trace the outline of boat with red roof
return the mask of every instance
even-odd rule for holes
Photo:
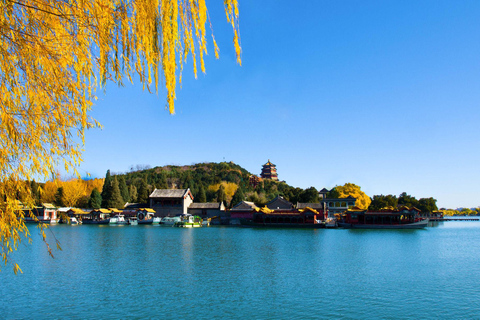
[[[421,229],[427,227],[429,219],[420,217],[420,210],[414,207],[410,208],[405,206],[398,208],[389,207],[376,211],[368,211],[356,207],[349,209],[342,215],[341,219],[338,223],[338,227],[357,229]]]

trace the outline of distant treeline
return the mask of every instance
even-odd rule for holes
[[[431,197],[429,198],[421,198],[417,200],[416,198],[404,192],[398,196],[392,195],[376,195],[372,197],[372,201],[369,207],[369,210],[372,211],[378,210],[387,207],[396,207],[400,206],[415,207],[425,213],[436,211],[438,211],[438,208],[436,204],[437,200]]]
[[[455,210],[451,209],[446,209],[441,211],[443,211],[445,216],[453,216],[457,215],[466,216],[479,216],[480,214],[480,207],[476,207],[478,208],[464,208]]]
[[[131,167],[130,172],[112,174],[108,170],[104,179],[93,179],[89,180],[73,179],[66,181],[59,180],[43,183],[29,182],[38,204],[45,202],[52,203],[59,207],[64,206],[96,208],[123,208],[126,203],[139,203],[147,205],[149,196],[155,188],[160,189],[191,189],[195,202],[223,202],[227,207],[231,207],[243,200],[254,202],[258,206],[263,206],[279,195],[294,204],[298,202],[307,203],[316,203],[320,202],[318,191],[314,186],[306,189],[293,187],[282,181],[263,180],[259,179],[252,184],[250,178],[252,174],[240,166],[232,162],[222,162],[220,163],[201,163],[188,166],[177,166],[171,165],[152,168],[144,166]],[[371,198],[364,193],[358,185],[348,183],[333,188],[327,193],[327,198],[343,198],[349,196],[355,197],[357,206],[371,210],[376,210],[386,207],[392,207],[403,206],[416,207],[423,212],[430,212],[438,210],[435,199],[430,197],[417,199],[404,192],[398,196],[392,195],[376,195]],[[477,214],[469,209],[464,209],[469,211],[460,211],[449,210],[447,214]]]

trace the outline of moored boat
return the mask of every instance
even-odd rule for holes
[[[337,228],[338,226],[337,220],[333,218],[327,218],[329,219],[325,220],[325,227],[328,228]]]
[[[142,208],[137,210],[137,214],[136,219],[137,217],[138,224],[153,224],[154,220],[155,211],[153,209],[149,208]]]
[[[180,217],[181,219],[181,221],[175,223],[174,226],[177,227],[191,228],[202,227],[202,219],[198,216],[194,216],[189,214],[185,214]]]
[[[82,218],[82,223],[85,224],[89,224],[102,225],[109,224],[110,218],[110,213],[111,211],[107,209],[93,209],[88,215],[84,215]]]
[[[420,210],[416,208],[402,207],[400,208],[387,208],[371,212],[357,208],[353,208],[348,210],[343,214],[342,221],[338,223],[339,227],[357,229],[421,229],[427,227],[428,223],[428,218],[423,218],[419,216]]]
[[[325,228],[325,222],[323,221],[324,215],[323,210],[318,211],[309,207],[297,210],[272,210],[266,207],[262,208],[255,208],[255,212],[253,215],[253,219],[240,219],[241,226],[254,227],[266,227],[289,228],[307,228],[314,229]]]
[[[67,221],[68,224],[72,225],[76,225],[81,224],[81,221],[77,220],[77,218],[75,217],[70,217]]]
[[[181,220],[180,216],[177,216],[173,217],[163,217],[160,222],[160,225],[172,226],[176,224],[174,223],[180,222]]]
[[[119,214],[115,216],[110,218],[109,223],[111,225],[123,225],[127,224],[127,222],[123,214]]]
[[[138,217],[131,217],[127,220],[127,224],[130,225],[138,225],[139,223],[138,219],[136,218]]]
[[[93,224],[97,225],[104,224],[109,224],[110,219],[109,218],[96,220],[95,219],[91,219],[83,218],[82,220],[82,224]]]

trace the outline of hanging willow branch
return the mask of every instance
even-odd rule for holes
[[[188,54],[192,56],[196,75],[197,56],[203,72],[205,71],[203,57],[207,54],[206,25],[208,18],[205,0],[0,0],[0,242],[2,259],[7,263],[9,253],[17,248],[22,235],[29,237],[23,219],[18,219],[19,197],[27,205],[32,205],[31,192],[23,181],[41,178],[54,177],[57,168],[61,163],[66,170],[76,172],[75,168],[82,160],[84,130],[93,127],[100,127],[99,123],[88,115],[95,99],[95,89],[104,85],[109,80],[122,84],[125,77],[130,80],[137,74],[145,90],[158,92],[158,86],[164,76],[167,93],[166,104],[170,113],[174,113],[175,89]],[[226,16],[233,29],[235,49],[239,65],[241,53],[238,26],[238,4],[236,0],[224,0]],[[218,58],[218,48],[212,34],[215,54]]]

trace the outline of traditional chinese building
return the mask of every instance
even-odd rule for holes
[[[336,214],[340,214],[344,212],[348,209],[354,207],[356,203],[356,198],[352,197],[353,196],[349,196],[345,198],[325,199],[321,199],[320,202],[321,204],[325,204],[325,206],[328,210],[329,216],[332,217]]]
[[[192,215],[197,215],[204,219],[215,217],[217,217],[220,219],[226,219],[226,209],[223,202],[217,203],[191,203],[188,209],[188,213]]]
[[[267,208],[271,210],[282,211],[290,211],[295,210],[294,205],[290,202],[283,198],[282,196],[278,195],[278,196],[267,204],[266,205]]]
[[[268,160],[268,162],[262,166],[262,168],[261,177],[264,179],[269,179],[273,180],[278,181],[278,177],[276,167],[276,165],[275,165]]]
[[[256,188],[259,183],[260,183],[261,179],[260,177],[259,179],[259,177],[255,175],[251,175],[249,178],[249,184],[254,188]]]
[[[230,210],[230,224],[240,224],[240,220],[243,219],[252,219],[256,208],[257,210],[258,208],[253,202],[241,201],[241,202],[237,204],[233,207]]]
[[[155,189],[149,197],[150,203],[150,208],[154,209],[156,213],[155,216],[158,217],[173,216],[188,213],[188,208],[193,202],[193,196],[190,189]]]

